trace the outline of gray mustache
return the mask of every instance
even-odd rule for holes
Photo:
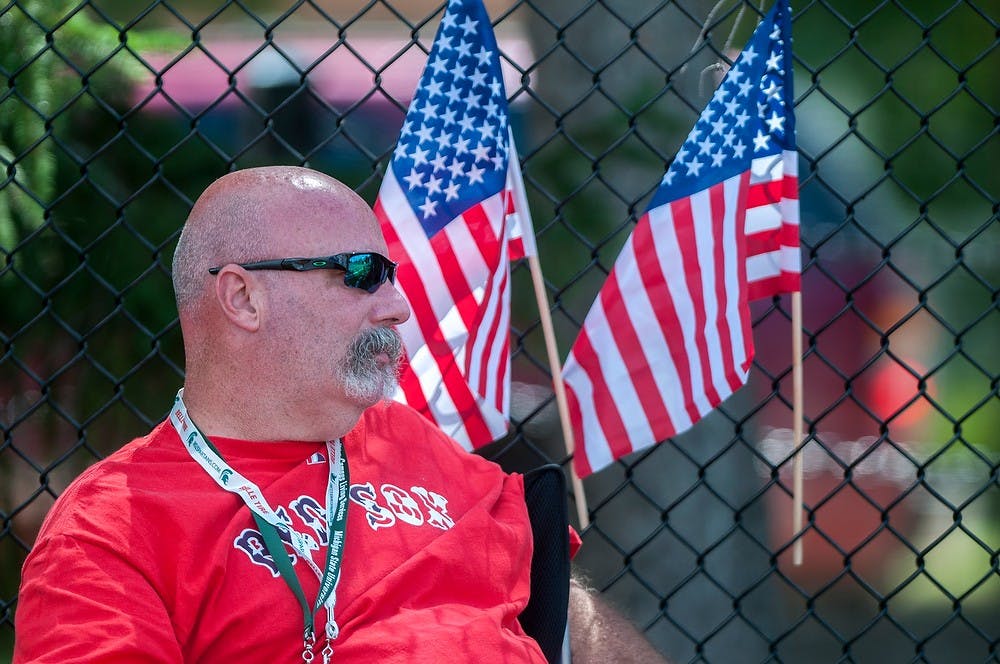
[[[398,362],[401,358],[403,349],[401,336],[393,328],[376,328],[362,333],[352,343],[350,355],[357,362],[364,362],[373,360],[375,356],[383,353],[387,355],[392,362]]]

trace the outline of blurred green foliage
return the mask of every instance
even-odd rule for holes
[[[6,400],[19,389],[45,390],[44,381],[58,394],[63,376],[77,378],[82,369],[90,378],[66,403],[64,418],[81,431],[88,418],[100,410],[108,394],[100,383],[110,383],[112,395],[138,369],[172,323],[167,276],[162,251],[186,212],[187,201],[173,188],[157,183],[159,173],[197,174],[198,164],[171,162],[159,156],[183,151],[184,127],[136,115],[129,110],[134,83],[149,72],[138,53],[187,43],[180,34],[158,31],[126,31],[68,0],[13,4],[0,16],[3,44],[12,46],[0,55],[0,64],[11,90],[0,102],[0,157],[8,177],[0,189],[0,247],[6,260],[0,275],[0,296],[6,310],[0,330],[10,361],[0,367]],[[135,131],[134,141],[124,137]],[[20,413],[8,413],[14,421]]]
[[[0,160],[5,176],[0,192],[0,247],[10,250],[44,223],[46,209],[53,200],[60,137],[74,119],[127,93],[130,83],[147,71],[136,54],[184,42],[179,34],[160,31],[127,31],[121,27],[93,17],[83,5],[73,0],[27,0],[6,7],[0,17],[0,73],[7,79],[9,91],[3,98],[0,116]]]

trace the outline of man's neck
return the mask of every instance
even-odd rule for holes
[[[296,402],[255,387],[240,386],[206,390],[198,380],[186,380],[183,399],[191,419],[207,437],[218,436],[253,441],[296,440],[307,441],[327,440],[342,437],[354,427],[363,411],[359,409],[338,408],[339,417],[331,417],[331,413],[320,410],[317,404]],[[224,401],[219,395],[226,395]]]

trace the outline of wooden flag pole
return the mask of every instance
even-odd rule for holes
[[[553,325],[539,260],[536,255],[530,253],[527,257],[531,274],[542,327],[559,415],[567,453],[573,455],[575,446],[572,428],[570,421],[564,383],[562,378],[560,361],[556,345]],[[581,479],[577,475],[572,461],[569,465],[571,481],[581,530],[589,525],[589,515]]]
[[[793,439],[796,450],[793,460],[793,536],[798,537],[793,544],[793,563],[797,566],[801,565],[803,560],[802,520],[803,504],[803,456],[804,450],[800,448],[803,440],[803,380],[802,357],[802,304],[800,291],[791,292],[792,315],[793,389]]]

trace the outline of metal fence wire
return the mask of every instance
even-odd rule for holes
[[[788,661],[976,662],[1000,660],[999,400],[1000,195],[1000,4],[995,0],[793,0],[793,25],[802,230],[805,404],[803,565],[792,564],[791,337],[788,296],[753,305],[756,356],[749,384],[691,430],[584,480],[591,520],[576,565],[674,661]],[[345,180],[372,203],[443,10],[441,1],[245,1],[5,0],[0,6],[0,301],[0,660],[11,652],[20,568],[47,510],[78,472],[162,419],[182,378],[183,356],[169,278],[171,251],[193,199],[211,180],[234,168],[276,163],[309,165]],[[770,2],[679,0],[496,0],[486,3],[496,29],[560,352],[565,356],[614,258],[718,80],[718,63],[735,55]],[[538,314],[525,265],[514,273],[512,426],[509,436],[479,452],[516,471],[554,460],[568,468],[553,401]]]

